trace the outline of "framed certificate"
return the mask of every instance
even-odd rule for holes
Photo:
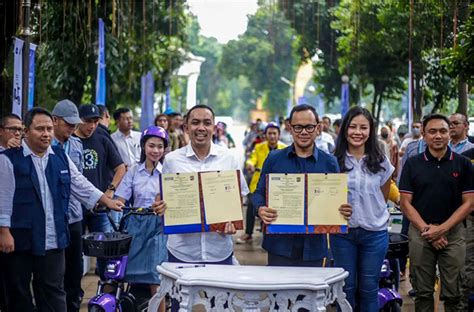
[[[224,231],[227,222],[232,222],[237,229],[243,229],[242,204],[240,182],[240,170],[232,170],[230,171],[215,171],[195,173],[185,173],[163,174],[161,178],[162,182],[161,184],[163,197],[167,204],[167,209],[163,218],[165,234],[185,233],[215,231]]]
[[[314,173],[312,174],[307,174],[307,199],[308,223],[312,232],[321,233],[347,232],[347,220],[339,213],[339,207],[348,202],[347,197],[347,174],[339,174],[335,173],[329,174],[322,174]]]
[[[200,232],[202,227],[201,216],[199,181],[198,173],[173,173],[171,174],[162,174],[161,179],[161,189],[162,199],[166,201],[167,207],[163,218],[165,227],[165,233],[168,234],[167,231],[175,233],[179,233]]]
[[[342,233],[347,232],[347,220],[339,213],[339,208],[342,204],[347,203],[347,174],[326,174],[313,173],[309,174],[267,174],[267,206],[277,210],[278,212],[278,217],[276,221],[266,227],[266,234],[273,234],[290,233],[297,234],[328,233]]]
[[[230,221],[239,223],[233,225],[242,230],[243,226],[242,204],[240,192],[240,171],[214,171],[212,172],[203,172],[199,174],[203,202],[205,223],[211,225],[225,224]]]

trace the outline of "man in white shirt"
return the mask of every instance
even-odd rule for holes
[[[455,113],[449,116],[450,126],[450,139],[449,146],[452,151],[456,153],[461,154],[469,149],[474,148],[474,144],[468,141],[467,133],[469,128],[469,124],[466,116],[459,113]]]
[[[185,126],[185,130],[191,139],[189,144],[168,154],[165,159],[162,173],[169,173],[196,172],[222,170],[234,170],[241,169],[239,164],[230,151],[212,143],[212,136],[214,132],[215,123],[214,112],[210,107],[203,105],[196,105],[188,111]],[[169,262],[207,263],[222,264],[232,264],[233,244],[230,234],[235,234],[236,230],[230,221],[226,226],[224,233],[217,233],[213,232],[169,235],[168,240]],[[249,194],[248,187],[241,172],[241,195]],[[222,208],[225,209],[225,203]]]
[[[335,149],[335,143],[332,137],[329,133],[325,132],[318,128],[319,134],[316,138],[315,142],[317,148],[329,154],[333,153]]]
[[[117,148],[122,159],[127,167],[139,162],[140,158],[141,149],[140,145],[140,141],[141,133],[133,130],[133,116],[131,111],[127,108],[119,108],[114,112],[113,117],[116,123],[118,130],[111,135],[112,138]]]
[[[14,114],[8,114],[0,118],[0,152],[1,152],[9,148],[18,148],[21,144],[21,137],[23,133],[23,125],[20,117]],[[0,272],[0,311],[6,310],[6,288],[4,274],[4,270],[2,269]],[[0,267],[4,268],[5,256],[4,254],[0,253]]]
[[[408,144],[414,141],[418,141],[421,137],[421,131],[422,125],[421,121],[413,121],[411,129],[411,133],[410,136],[405,138],[402,142],[400,147],[399,156],[401,157],[404,155],[407,148]]]

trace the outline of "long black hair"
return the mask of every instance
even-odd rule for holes
[[[366,156],[364,160],[367,169],[374,174],[382,170],[385,170],[381,165],[385,158],[384,154],[379,144],[376,134],[375,124],[372,115],[367,109],[357,106],[350,109],[343,118],[339,134],[336,143],[335,156],[337,157],[341,172],[346,172],[351,170],[354,168],[347,168],[345,163],[348,147],[347,134],[348,128],[353,118],[362,114],[369,122],[370,128],[369,137],[365,144],[365,152]]]

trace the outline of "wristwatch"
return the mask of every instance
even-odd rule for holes
[[[107,190],[111,190],[115,192],[116,191],[116,187],[112,184],[110,184],[107,188]]]

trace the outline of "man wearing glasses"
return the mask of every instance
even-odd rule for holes
[[[20,117],[14,114],[8,114],[0,119],[0,151],[10,148],[19,148],[21,145],[21,140],[23,132],[23,125]]]
[[[21,145],[21,140],[23,132],[23,125],[20,117],[14,114],[8,114],[0,119],[0,152],[10,148],[19,148]],[[0,311],[6,311],[6,289],[4,273],[2,268],[0,271]],[[3,268],[5,267],[4,260],[5,262],[5,257],[3,253],[0,253],[0,267]]]
[[[82,252],[82,223],[83,215],[81,203],[75,197],[71,196],[69,200],[68,212],[69,218],[70,245],[65,250],[65,265],[64,288],[66,296],[67,311],[79,311],[83,295],[83,291],[81,287],[81,281],[83,273]],[[77,168],[81,174],[83,171],[83,145],[79,138],[72,136],[78,124],[82,124],[76,104],[66,98],[58,102],[52,110],[54,135],[52,142],[52,146],[61,146]]]
[[[452,151],[456,153],[461,154],[469,149],[474,148],[474,144],[468,141],[467,132],[469,128],[469,124],[467,119],[465,115],[459,113],[455,113],[449,117],[450,125],[449,133],[450,135],[450,139],[449,146]]]
[[[323,152],[316,148],[315,141],[319,120],[315,109],[311,106],[303,104],[293,108],[290,114],[290,127],[294,143],[286,148],[271,152],[264,162],[257,188],[252,198],[256,213],[267,226],[278,219],[278,214],[276,210],[266,206],[266,175],[272,173],[339,173],[338,163],[335,157]],[[273,234],[264,236],[262,247],[268,252],[268,266],[321,266],[327,254],[327,246],[326,235],[316,234],[307,235],[303,234],[294,235],[290,234]],[[348,204],[344,204],[338,209],[344,217],[350,217],[353,208]]]

